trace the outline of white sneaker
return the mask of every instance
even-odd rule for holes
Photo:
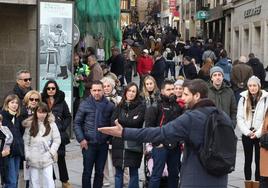
[[[104,185],[102,186],[107,187],[111,185],[109,182],[106,182],[102,184]]]

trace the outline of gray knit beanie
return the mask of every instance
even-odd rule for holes
[[[224,75],[224,73],[222,68],[218,66],[215,66],[211,68],[210,71],[210,77],[212,77],[213,73],[218,72],[222,73],[223,77]]]
[[[253,76],[250,77],[247,83],[247,86],[250,82],[254,82],[257,83],[261,88],[261,82],[259,78],[253,75]]]

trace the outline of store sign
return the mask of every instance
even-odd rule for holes
[[[247,18],[258,15],[261,13],[261,6],[262,8],[261,4],[260,6],[246,10],[244,12],[244,18]]]
[[[196,19],[199,20],[204,20],[208,18],[208,12],[206,11],[198,11],[196,14]]]

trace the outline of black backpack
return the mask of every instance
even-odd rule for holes
[[[207,171],[210,175],[217,176],[222,176],[234,171],[235,167],[236,158],[236,154],[237,138],[234,131],[234,127],[232,121],[228,115],[224,112],[220,110],[216,109],[210,113],[205,111],[204,107],[201,112],[204,113],[208,116],[205,127],[204,144],[199,151],[199,158],[202,165]]]

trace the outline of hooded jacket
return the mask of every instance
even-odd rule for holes
[[[25,159],[29,162],[29,166],[31,167],[40,168],[44,168],[54,163],[53,157],[57,155],[57,151],[60,145],[61,141],[60,134],[56,124],[55,123],[55,119],[53,115],[52,114],[48,114],[48,119],[51,129],[48,135],[44,136],[43,136],[45,132],[45,127],[43,123],[41,122],[38,123],[39,131],[35,137],[31,136],[30,135],[30,130],[33,116],[27,119],[23,122],[23,126],[26,127],[25,132],[23,137],[24,141],[25,153]]]
[[[218,66],[222,68],[224,73],[224,79],[230,82],[231,76],[232,66],[229,62],[227,58],[222,58],[214,65],[217,66]]]
[[[68,106],[65,100],[65,93],[60,90],[59,90],[57,95],[54,96],[55,101],[51,109],[52,113],[53,114],[55,118],[55,122],[59,130],[61,137],[61,143],[62,145],[66,145],[71,142],[70,141],[69,137],[66,131],[69,126],[71,125],[72,117]],[[43,97],[45,96],[43,94],[42,97],[42,101],[48,104],[48,99]],[[63,148],[61,147],[59,151],[62,151]]]
[[[231,88],[230,84],[223,82],[222,85],[218,91],[213,85],[212,82],[209,82],[208,87],[209,87],[208,94],[208,98],[212,100],[215,104],[217,108],[224,111],[232,120],[234,124],[235,126],[236,124],[237,106],[237,105],[234,93],[232,89]]]
[[[248,119],[246,115],[246,110],[247,104],[246,102],[248,98],[248,90],[247,90],[240,93],[241,97],[238,104],[237,113],[237,124],[243,135],[247,136],[251,131],[250,130],[251,127],[254,127],[256,131],[255,133],[258,139],[261,135],[262,126],[264,119],[265,113],[268,106],[268,92],[264,91],[266,90],[260,90],[262,91],[262,95],[257,103],[253,117],[250,116]]]

